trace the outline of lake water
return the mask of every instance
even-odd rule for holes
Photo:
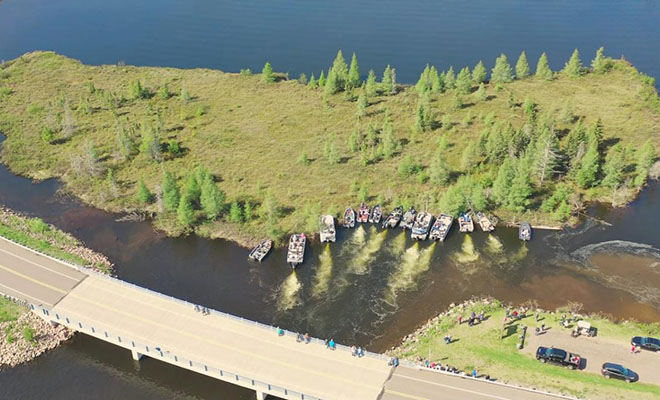
[[[476,232],[468,237],[452,229],[445,243],[414,243],[399,230],[386,232],[371,226],[341,232],[337,245],[311,245],[304,263],[295,275],[285,264],[283,250],[274,251],[261,265],[246,261],[246,250],[224,241],[195,238],[165,238],[146,223],[116,223],[115,217],[57,194],[58,182],[50,181],[34,184],[0,167],[0,204],[40,217],[72,233],[113,260],[122,279],[224,311],[265,322],[382,351],[449,304],[483,294],[516,303],[535,298],[542,307],[553,308],[572,300],[582,302],[586,311],[602,311],[620,317],[652,321],[660,319],[660,289],[656,269],[660,239],[659,185],[651,185],[631,207],[612,211],[598,206],[589,212],[614,224],[611,228],[588,221],[577,229],[562,233],[536,231],[533,241],[525,245],[518,241],[516,230],[499,227],[493,235]],[[0,0],[0,59],[10,59],[29,51],[48,49],[94,64],[124,61],[129,64],[217,68],[234,72],[246,66],[258,71],[266,60],[294,76],[327,68],[338,48],[357,52],[364,72],[370,67],[381,71],[388,62],[396,67],[399,81],[413,82],[427,61],[440,67],[472,65],[483,58],[489,65],[502,50],[514,58],[525,49],[533,63],[541,51],[547,51],[554,69],[560,68],[576,46],[587,60],[602,44],[613,57],[623,54],[644,72],[660,77],[660,4],[652,1],[542,1],[369,1],[359,2],[282,1],[258,2],[196,1],[88,2],[84,1]],[[0,399],[64,399],[93,397],[100,399],[253,399],[254,393],[147,359],[136,365],[126,352],[83,335],[28,365],[0,373]]]

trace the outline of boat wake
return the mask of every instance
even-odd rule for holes
[[[348,266],[347,271],[352,274],[361,275],[367,274],[369,271],[369,266],[384,243],[387,233],[388,232],[384,230],[378,233],[376,228],[372,226],[369,233],[369,238],[366,244],[362,249],[358,249],[358,253],[351,261]]]
[[[281,284],[279,292],[279,297],[277,301],[277,311],[286,311],[291,309],[299,303],[300,299],[298,295],[302,286],[302,285],[297,276],[294,270],[291,275]]]
[[[312,288],[312,297],[319,297],[326,293],[327,293],[332,276],[333,262],[330,245],[328,242],[323,251],[319,256],[319,264],[314,279],[314,285]]]
[[[452,254],[452,258],[458,263],[465,264],[474,262],[478,260],[480,256],[476,250],[471,235],[464,235],[464,240],[461,246],[461,250]]]
[[[391,306],[396,307],[396,302],[399,291],[408,291],[416,288],[418,279],[422,273],[429,270],[433,253],[436,246],[436,242],[431,243],[429,247],[420,250],[420,245],[417,241],[413,246],[406,250],[402,257],[396,269],[389,277],[385,291],[384,301]]]
[[[407,232],[403,231],[393,239],[388,247],[388,251],[394,256],[399,256],[405,251],[406,241],[406,233]]]

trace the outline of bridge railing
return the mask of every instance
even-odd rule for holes
[[[173,364],[190,370],[245,387],[277,396],[305,400],[323,400],[320,398],[254,379],[203,363],[174,354],[153,344],[149,345],[134,340],[127,336],[123,336],[96,325],[91,325],[38,305],[30,304],[30,309],[41,315],[47,320],[54,321],[77,331],[82,332],[141,354]]]

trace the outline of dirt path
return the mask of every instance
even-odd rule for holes
[[[573,339],[568,329],[553,328],[542,335],[536,336],[533,332],[527,340],[527,345],[523,351],[534,354],[538,346],[548,347],[552,346],[576,353],[586,360],[586,371],[600,374],[601,367],[604,362],[611,362],[620,364],[638,373],[640,378],[640,382],[660,384],[660,353],[642,351],[631,355],[631,346],[627,341],[596,337],[592,338],[581,336]]]

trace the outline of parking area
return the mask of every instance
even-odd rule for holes
[[[626,341],[606,338],[581,336],[573,338],[569,329],[554,328],[541,335],[537,336],[532,332],[527,341],[524,351],[534,355],[538,346],[554,347],[578,354],[585,360],[584,371],[600,374],[602,364],[606,362],[621,364],[639,374],[640,382],[660,384],[660,352],[653,352],[642,350],[634,354],[631,351],[631,344]],[[548,368],[561,368],[558,366],[548,365]]]

